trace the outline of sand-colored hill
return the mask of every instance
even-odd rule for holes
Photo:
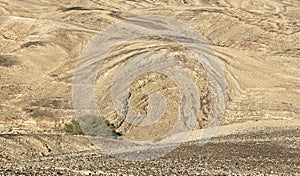
[[[234,0],[119,0],[106,1],[92,0],[42,0],[38,1],[0,0],[0,152],[0,174],[43,174],[47,175],[70,174],[130,174],[147,173],[156,175],[165,173],[181,175],[186,174],[251,174],[256,173],[271,174],[299,174],[300,78],[300,1],[296,0],[246,0],[242,1]],[[212,141],[205,148],[187,143],[165,157],[149,162],[140,163],[121,161],[95,151],[95,147],[84,137],[64,135],[63,129],[65,124],[76,118],[73,101],[72,92],[75,69],[81,54],[86,46],[101,30],[124,19],[143,15],[158,15],[177,19],[191,26],[207,39],[219,60],[225,78],[227,95],[225,113],[221,120],[223,127],[219,128]],[[188,68],[196,83],[202,101],[195,128],[200,129],[205,126],[212,106],[211,90],[212,86],[203,67],[195,62],[185,49],[173,42],[153,37],[127,41],[114,49],[99,70],[96,82],[96,93],[98,109],[105,119],[109,121],[124,138],[137,140],[154,139],[169,130],[173,124],[182,104],[179,90],[175,83],[165,75],[156,72],[140,75],[129,87],[130,96],[126,98],[126,103],[139,113],[145,115],[154,107],[149,103],[150,95],[160,91],[155,97],[159,98],[163,95],[167,104],[162,109],[159,103],[155,110],[159,111],[164,108],[166,112],[160,122],[150,127],[137,127],[148,121],[143,119],[133,125],[124,120],[122,114],[118,114],[112,102],[110,91],[112,79],[123,63],[131,60],[139,53],[151,50],[162,50],[175,53],[176,57]],[[194,136],[202,131],[196,130]],[[191,136],[192,141],[198,138]]]
[[[248,1],[238,2],[233,0],[227,1],[145,1],[141,2],[127,1],[50,1],[44,0],[39,2],[33,1],[4,1],[0,3],[1,22],[0,29],[1,33],[0,40],[0,79],[1,83],[0,122],[0,133],[34,133],[38,132],[47,133],[60,133],[64,123],[68,122],[75,117],[72,102],[72,80],[77,60],[84,48],[97,32],[109,25],[119,21],[124,18],[140,15],[160,15],[172,17],[185,22],[197,30],[211,42],[212,47],[221,61],[221,65],[226,77],[228,98],[225,115],[222,120],[222,124],[230,124],[250,120],[283,119],[299,119],[300,111],[300,86],[299,73],[300,40],[299,1]],[[132,87],[132,105],[144,103],[144,109],[147,105],[147,99],[142,99],[143,94],[139,88]],[[114,111],[105,109],[105,116],[121,129],[120,130],[127,134],[128,125],[119,124]],[[109,84],[109,77],[113,74],[109,71],[118,68],[119,62],[115,68],[109,68],[109,61],[101,70],[109,74],[98,78],[99,86]],[[124,49],[132,53],[137,49],[142,50],[147,48],[146,44],[141,43]],[[175,91],[170,100],[170,109],[178,107]],[[99,100],[100,110],[107,107],[114,108],[106,104],[108,100]],[[171,82],[163,81],[162,86],[169,88],[175,87]],[[154,74],[153,80],[161,80],[166,79]],[[145,86],[161,89],[156,83]],[[141,76],[140,80],[149,82],[149,78]],[[125,59],[131,59],[128,55],[119,55]],[[204,85],[204,81],[198,83]],[[199,120],[199,126],[203,125]]]

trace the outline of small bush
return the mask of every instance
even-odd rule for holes
[[[164,138],[160,137],[156,137],[158,138],[154,138],[153,141],[155,143],[159,142]]]
[[[93,116],[85,116],[87,117],[82,117],[78,119],[80,121],[77,121],[73,120],[70,124],[66,124],[64,128],[64,130],[67,134],[76,135],[82,135],[95,136],[99,136],[109,138],[116,138],[120,136],[121,136],[121,134],[116,132],[115,129],[116,131],[115,127],[108,122],[99,117]]]
[[[71,123],[67,124],[65,124],[64,130],[67,134],[76,135],[84,135],[84,132],[82,130],[78,121],[73,120]]]
[[[93,116],[88,116],[80,118],[80,123],[81,127],[86,135],[93,136],[99,136],[111,138],[116,138],[121,135],[120,134],[114,131],[116,130],[115,127],[108,122],[99,117]]]

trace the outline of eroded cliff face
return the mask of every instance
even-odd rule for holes
[[[171,17],[185,22],[197,30],[210,41],[211,45],[219,59],[226,78],[228,98],[222,124],[228,124],[251,120],[278,119],[300,119],[300,64],[299,60],[300,52],[300,23],[299,2],[290,0],[283,3],[277,0],[263,1],[247,1],[239,2],[234,0],[200,1],[143,1],[139,2],[127,1],[54,1],[43,0],[38,2],[34,1],[23,2],[10,0],[0,1],[0,80],[1,84],[0,101],[0,133],[62,133],[63,125],[75,118],[72,102],[72,81],[77,61],[84,48],[93,37],[102,29],[125,18],[141,15],[159,15]],[[141,75],[130,87],[128,100],[128,104],[140,114],[147,114],[151,108],[149,104],[149,94],[159,91],[165,96],[166,104],[166,112],[163,116],[162,120],[150,127],[142,128],[124,122],[113,106],[109,91],[113,77],[120,66],[124,61],[132,59],[136,53],[149,50],[167,50],[173,56],[182,61],[194,77],[200,93],[202,106],[197,123],[197,128],[204,127],[210,108],[210,85],[205,72],[201,65],[195,65],[193,59],[184,49],[169,41],[163,41],[155,39],[142,39],[133,41],[129,41],[112,51],[100,69],[96,84],[96,92],[100,112],[121,132],[129,138],[139,139],[156,137],[170,129],[180,110],[180,93],[173,81],[164,75],[157,72],[153,72]]]

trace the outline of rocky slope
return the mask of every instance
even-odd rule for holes
[[[299,127],[294,127],[284,128],[257,128],[251,132],[235,134],[213,138],[206,146],[200,146],[195,142],[185,143],[178,148],[167,155],[153,160],[138,162],[120,160],[104,154],[96,150],[69,153],[60,155],[55,155],[44,157],[38,157],[17,161],[0,163],[0,173],[6,175],[163,175],[167,174],[174,175],[300,175],[299,150]],[[156,151],[144,151],[139,154],[148,154]]]

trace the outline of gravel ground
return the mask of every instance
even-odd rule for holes
[[[101,153],[100,151],[94,150],[35,158],[31,158],[27,160],[12,161],[0,163],[0,174],[7,175],[167,175],[263,175],[300,175],[300,152],[299,148],[300,140],[300,127],[278,128],[273,128],[253,129],[252,132],[223,136],[214,138],[207,144],[203,146],[197,145],[197,142],[190,142],[183,144],[175,150],[163,157],[147,161],[137,162],[121,160]],[[153,152],[152,150],[145,153],[140,153],[141,155]]]

